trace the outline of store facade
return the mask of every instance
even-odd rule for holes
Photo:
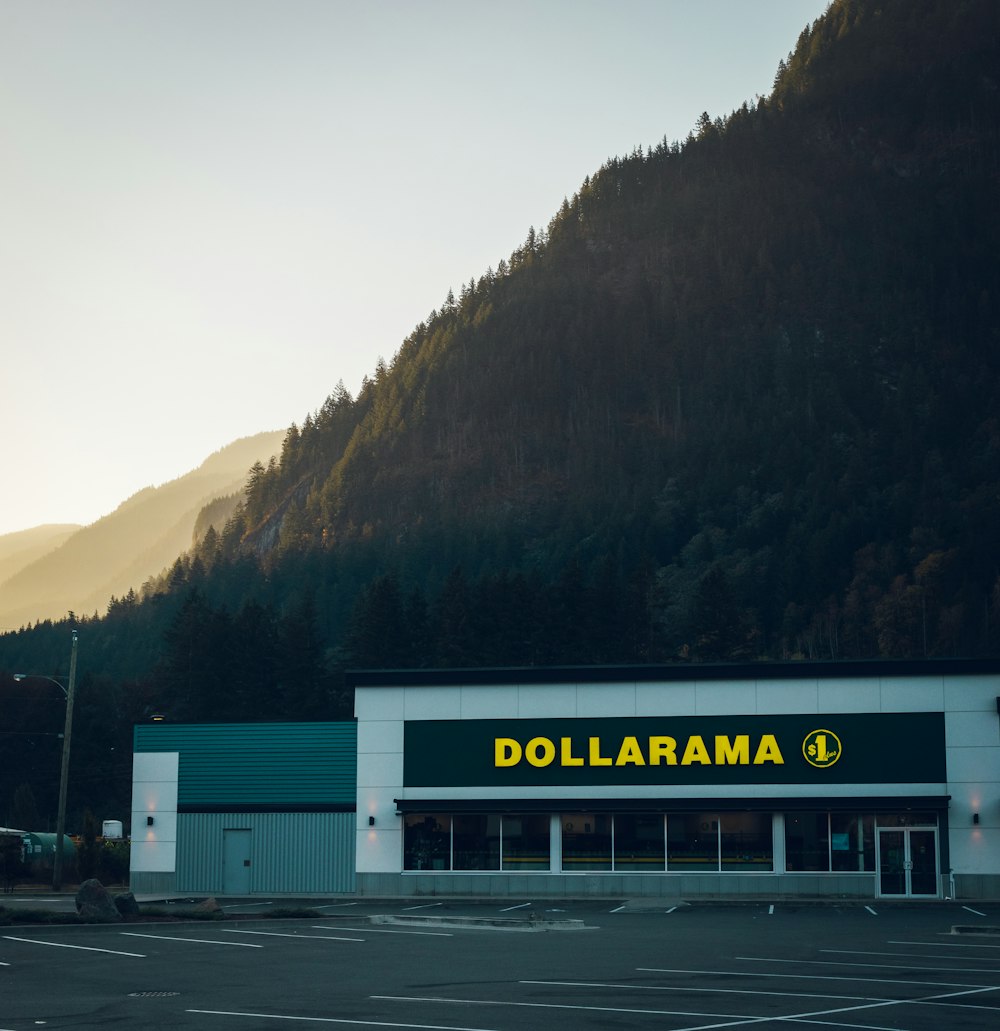
[[[1000,896],[1000,663],[943,660],[922,662],[796,663],[711,666],[360,672],[351,674],[357,721],[356,888],[362,894],[651,895],[678,896],[759,894],[907,898]]]

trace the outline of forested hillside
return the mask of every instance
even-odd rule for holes
[[[477,271],[426,317],[353,398],[342,386],[286,436],[279,461],[251,469],[242,503],[221,534],[210,529],[164,578],[84,626],[80,655],[94,694],[129,720],[151,705],[188,719],[243,719],[350,715],[338,673],[344,666],[429,666],[975,655],[1000,651],[1000,261],[1000,5],[984,0],[836,0],[778,68],[773,93],[723,118],[702,117],[687,140],[662,142],[608,162],[497,268]],[[0,667],[45,665],[68,650],[68,623],[0,637]]]

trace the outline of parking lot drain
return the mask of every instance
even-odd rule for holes
[[[163,997],[170,997],[179,995],[180,993],[176,991],[162,991],[150,990],[148,991],[140,991],[129,993],[128,997],[136,998]]]

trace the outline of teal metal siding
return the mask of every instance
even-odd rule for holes
[[[352,722],[323,723],[198,724],[142,724],[134,727],[134,752],[179,752],[178,808],[233,812],[271,810],[294,811],[329,808],[353,808],[356,803],[356,724]]]
[[[250,890],[252,894],[319,894],[353,892],[355,883],[354,865],[356,832],[355,813],[288,813],[232,812],[228,813],[178,813],[176,890],[185,893],[219,895],[223,893],[223,842],[225,829],[245,829],[251,832]]]

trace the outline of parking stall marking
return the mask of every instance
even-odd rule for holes
[[[963,909],[978,916],[985,917],[987,914],[977,910],[967,905],[963,905]]]
[[[901,953],[858,950],[830,949],[820,949],[819,952],[824,954],[886,956],[908,959],[934,959],[941,962],[948,961],[957,961],[962,958],[969,957],[941,957],[933,955],[905,954]],[[993,957],[985,957],[982,961],[988,961]],[[925,943],[929,945],[934,943]]]
[[[454,937],[454,932],[406,930],[399,930],[380,928],[373,928],[339,927],[335,928],[318,925],[313,925],[314,929],[331,930],[342,930],[357,931],[362,933],[371,934],[379,933],[384,934],[416,935],[425,936]]]
[[[526,1008],[640,1015],[694,1017],[698,1017],[735,1019],[737,1023],[746,1023],[759,1022],[765,1019],[758,1016],[740,1015],[680,1010],[651,1009],[628,1007],[591,1006],[576,1004],[529,1002],[511,1000],[466,999],[430,996],[389,996],[375,995],[368,997],[376,1001],[403,1002],[410,1003],[415,1002],[490,1007]],[[720,1027],[728,1025],[699,1025],[699,1027]]]
[[[10,936],[3,936],[7,940],[63,948],[95,952],[138,958],[148,958],[143,954],[139,954],[100,948],[34,939],[23,938]]]
[[[733,959],[750,962],[771,963],[788,963],[800,965],[813,965],[843,967],[858,967],[864,969],[880,968],[913,971],[935,971],[939,967],[923,967],[904,964],[876,963],[852,963],[843,961],[825,960],[810,960],[738,956]],[[994,974],[998,971],[992,969],[969,968],[950,968],[948,973],[979,974]]]
[[[342,937],[302,934],[283,932],[271,932],[228,928],[224,929],[227,933],[242,934],[250,934],[276,937],[297,938],[305,940],[329,940],[347,942],[362,943],[366,939]],[[258,948],[263,946],[253,946]]]
[[[968,948],[991,949],[1000,949],[1000,945],[992,945],[977,943],[935,942],[903,941],[890,940],[886,944],[930,946],[946,948]]]
[[[119,932],[123,935],[151,939],[171,941],[186,943],[195,943],[225,945],[242,947],[259,948],[264,948],[260,945],[207,939],[196,939],[163,935],[157,935],[134,932]]]
[[[288,1021],[313,1022],[367,1026],[402,1028],[411,1028],[420,1031],[497,1031],[497,1029],[474,1028],[443,1025],[406,1023],[340,1018],[303,1016],[291,1014],[273,1014],[254,1012],[189,1009],[184,1012],[203,1015],[247,1017]]]
[[[523,980],[518,983],[545,986],[584,988],[588,987],[645,991],[655,991],[672,992],[774,996],[790,998],[834,999],[842,1001],[879,1001],[876,997],[832,994],[821,992],[775,992],[753,989],[702,988],[687,986],[663,986],[590,982],[575,982]]]
[[[720,976],[740,976],[750,978],[763,978],[842,981],[899,985],[916,985],[926,987],[943,987],[976,990],[997,990],[1000,986],[945,982],[906,980],[895,978],[864,978],[856,976],[809,974],[771,973],[742,970],[706,970],[675,968],[651,968],[637,967],[638,972],[665,973],[690,975],[697,974],[708,974]]]

